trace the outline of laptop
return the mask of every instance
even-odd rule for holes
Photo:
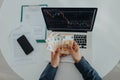
[[[74,38],[74,39],[78,44],[80,48],[80,52],[90,63],[92,60],[92,32],[96,16],[97,10],[97,8],[77,8],[79,7],[75,8],[65,7],[66,8],[62,7],[45,7],[40,9],[42,9],[43,16],[46,24],[47,30],[48,28],[48,33],[52,31],[52,32],[56,33],[67,34],[71,34]],[[61,59],[61,62],[73,62],[72,58],[70,57],[72,56],[68,56]]]

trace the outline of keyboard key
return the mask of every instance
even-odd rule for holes
[[[75,34],[74,37],[74,39],[80,47],[81,48],[86,48],[87,42],[87,35],[85,35]]]

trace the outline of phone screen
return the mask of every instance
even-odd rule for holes
[[[17,41],[27,56],[29,54],[34,50],[32,46],[29,42],[25,36],[26,35],[23,35],[17,39]]]

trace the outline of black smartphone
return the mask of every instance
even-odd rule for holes
[[[34,50],[32,46],[28,40],[25,35],[20,36],[17,40],[17,41],[27,56],[29,54]]]

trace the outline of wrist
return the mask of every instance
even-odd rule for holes
[[[58,65],[51,62],[52,63],[50,63],[52,67],[57,68],[58,66]]]
[[[75,61],[75,63],[81,62],[80,61],[80,59],[73,60]]]
[[[80,56],[74,60],[76,64],[77,63],[80,62],[80,61],[82,57],[83,56]]]

